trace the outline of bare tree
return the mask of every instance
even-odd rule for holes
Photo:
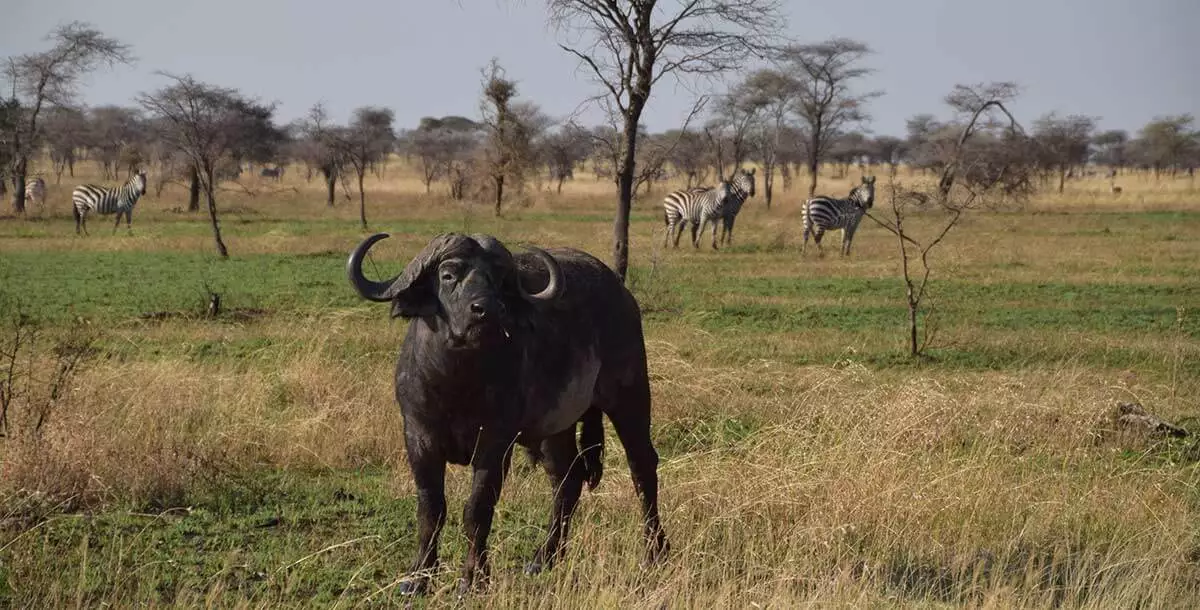
[[[63,171],[69,171],[69,175],[73,177],[77,151],[87,142],[88,123],[83,111],[71,107],[59,106],[51,108],[45,119],[44,126],[44,139],[56,178],[56,184],[60,183]]]
[[[893,177],[888,187],[892,216],[884,220],[870,216],[895,236],[900,250],[908,318],[908,348],[911,356],[919,357],[932,341],[933,335],[927,291],[932,270],[930,254],[960,222],[965,214],[983,207],[993,207],[1022,202],[1033,192],[1032,180],[1037,167],[1031,141],[1000,100],[982,100],[958,135],[953,153],[944,165],[941,182],[929,192],[902,190]],[[932,230],[916,231],[906,223],[911,213],[935,204],[944,212],[938,225]],[[995,125],[987,114],[990,109],[999,109],[1009,120],[1000,134],[990,130]],[[924,339],[919,331],[919,322],[924,305]],[[952,187],[948,192],[941,189],[948,184]],[[970,146],[977,139],[985,141]],[[982,116],[988,127],[981,123]]]
[[[872,52],[866,44],[845,38],[834,38],[820,43],[789,45],[780,54],[780,60],[800,81],[795,107],[797,113],[806,124],[809,136],[807,161],[810,177],[809,198],[816,195],[819,167],[829,152],[833,141],[848,127],[865,122],[870,118],[865,107],[869,101],[883,94],[877,91],[859,93],[854,90],[857,81],[870,74],[871,70],[859,65]]]
[[[747,99],[743,104],[757,107],[759,111],[754,126],[755,132],[752,143],[753,152],[763,171],[763,187],[766,206],[769,210],[773,199],[775,170],[781,159],[781,152],[784,148],[787,129],[791,124],[792,111],[800,89],[800,82],[784,72],[773,69],[763,69],[750,74],[738,89],[738,94]]]
[[[1034,122],[1033,135],[1040,152],[1039,158],[1044,170],[1056,172],[1058,179],[1058,193],[1063,192],[1067,175],[1074,168],[1086,164],[1090,156],[1092,137],[1096,127],[1097,118],[1080,115],[1070,115],[1062,117],[1052,112],[1041,117]]]
[[[677,172],[686,177],[686,187],[690,188],[703,182],[707,175],[707,171],[704,165],[705,146],[702,136],[695,131],[685,129],[681,130],[669,130],[664,135],[676,143],[667,160]]]
[[[606,99],[612,112],[620,119],[622,136],[616,175],[618,200],[614,229],[614,269],[623,280],[628,268],[629,219],[634,196],[639,123],[653,86],[666,76],[678,77],[715,75],[739,66],[749,57],[764,52],[784,23],[777,0],[688,0],[664,6],[654,2],[622,2],[618,0],[547,0],[550,20],[560,31],[569,30],[582,36],[578,45],[561,45],[563,49],[578,58],[604,90],[600,97]]]
[[[874,138],[870,145],[871,153],[876,162],[889,164],[889,173],[894,176],[897,170],[898,163],[905,158],[908,151],[907,146],[905,141],[897,137],[884,135]]]
[[[221,236],[215,195],[218,163],[234,153],[246,140],[247,134],[260,133],[266,129],[262,124],[271,120],[274,108],[246,98],[236,90],[199,82],[189,75],[179,76],[163,74],[174,83],[152,94],[139,94],[138,101],[145,109],[154,114],[165,128],[161,136],[175,148],[187,156],[199,175],[199,181],[206,197],[210,220],[217,252],[223,258],[228,258],[228,251]]]
[[[547,137],[543,143],[544,152],[549,168],[551,179],[557,182],[557,193],[561,194],[563,182],[568,179],[574,179],[574,170],[578,164],[587,159],[591,152],[591,137],[587,130],[573,123],[568,123]]]
[[[357,180],[360,202],[360,218],[362,230],[367,230],[368,226],[365,208],[365,194],[364,181],[365,175],[372,165],[381,162],[392,150],[395,142],[394,123],[394,113],[390,108],[364,107],[355,110],[353,118],[348,128],[336,131],[333,137],[333,143],[339,155],[354,170]]]
[[[6,68],[6,75],[12,86],[13,98],[19,100],[24,111],[16,128],[10,135],[13,151],[11,175],[14,187],[13,199],[14,211],[23,214],[25,206],[25,182],[29,159],[41,137],[40,114],[46,106],[69,106],[76,96],[78,86],[83,76],[99,68],[133,61],[128,46],[103,34],[85,22],[72,22],[55,29],[47,38],[54,46],[45,52],[9,57]]]
[[[1115,170],[1124,169],[1128,163],[1128,154],[1129,134],[1123,130],[1109,130],[1097,134],[1093,139],[1093,145],[1096,150],[1095,160],[1099,163],[1106,165]]]
[[[141,118],[139,109],[110,105],[91,108],[88,122],[87,143],[92,156],[100,167],[105,180],[117,180],[123,152],[137,141],[146,130]]]
[[[322,103],[317,103],[310,110],[307,116],[299,124],[299,130],[302,135],[301,146],[298,151],[306,165],[316,168],[323,176],[326,187],[328,206],[334,207],[337,183],[341,176],[345,161],[335,144],[338,128],[331,124],[327,111]]]

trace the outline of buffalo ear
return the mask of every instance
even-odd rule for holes
[[[403,272],[394,282],[387,292],[392,301],[391,317],[413,318],[436,315],[439,307],[436,294],[429,278],[446,253],[464,238],[460,235],[450,233],[437,236],[419,253],[410,261]]]

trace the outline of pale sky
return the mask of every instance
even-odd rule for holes
[[[598,89],[558,45],[559,35],[547,26],[545,4],[542,0],[206,0],[186,3],[163,0],[6,0],[0,28],[0,57],[45,49],[44,35],[58,24],[81,19],[132,45],[139,62],[98,73],[82,88],[85,103],[132,105],[135,94],[164,85],[156,70],[183,73],[278,104],[281,123],[302,115],[314,102],[324,101],[337,120],[345,120],[354,107],[379,104],[396,110],[398,127],[414,127],[422,116],[478,115],[479,70],[495,55],[518,83],[520,97],[537,102],[550,116],[567,116]],[[1101,117],[1101,127],[1135,130],[1156,115],[1200,112],[1200,0],[784,0],[788,15],[787,36],[802,42],[844,36],[868,42],[876,52],[866,63],[876,71],[862,86],[886,91],[872,106],[872,133],[903,135],[905,119],[917,113],[947,114],[941,98],[954,84],[1008,79],[1022,84],[1025,92],[1012,109],[1024,123],[1052,110]],[[677,127],[696,95],[665,79],[653,94],[643,120],[653,132]],[[594,111],[582,115],[586,123],[598,123],[600,115]],[[708,83],[702,91],[722,88]]]

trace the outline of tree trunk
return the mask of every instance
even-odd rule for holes
[[[910,355],[915,358],[919,356],[918,329],[917,319],[918,315],[918,305],[912,301],[913,297],[911,285],[908,289],[908,305],[909,323]]]
[[[325,179],[327,188],[327,207],[333,207],[335,203],[335,193],[337,176],[336,172],[331,171],[321,170]]]
[[[360,216],[361,226],[364,231],[368,230],[368,225],[365,210],[365,192],[363,187],[364,181],[365,167],[360,171],[358,173],[358,186],[360,193]]]
[[[564,179],[565,181],[565,174],[563,174],[558,177],[557,182],[557,194],[561,195]]]
[[[1064,191],[1065,182],[1067,171],[1065,168],[1060,168],[1059,174],[1058,193],[1061,195]]]
[[[205,174],[206,180],[204,186],[211,225],[218,254],[223,258],[228,258],[228,251],[222,239],[219,226],[218,217],[214,193],[214,186],[213,169],[210,167],[205,167]]]
[[[13,180],[14,191],[13,196],[13,207],[16,214],[25,214],[25,194],[27,166],[28,161],[25,157],[20,157],[16,165]]]
[[[766,209],[770,211],[773,196],[774,178],[774,174],[775,164],[769,160],[763,163],[763,180],[765,203]]]
[[[625,117],[625,149],[620,160],[620,168],[617,181],[618,187],[618,205],[616,217],[614,221],[614,236],[613,249],[614,269],[624,284],[627,275],[629,260],[629,230],[636,166],[636,149],[637,125],[645,101],[634,98]]]
[[[819,161],[819,139],[821,135],[821,127],[819,122],[813,127],[813,131],[809,145],[808,158],[808,167],[810,174],[810,178],[809,199],[815,197],[818,181]]]
[[[504,178],[503,174],[492,176],[495,183],[495,192],[494,213],[496,217],[500,217],[504,186]]]
[[[198,169],[193,165],[190,172],[189,198],[188,201],[188,212],[194,212],[199,211],[200,207],[199,203],[200,193],[200,181]]]

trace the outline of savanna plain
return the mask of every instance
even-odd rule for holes
[[[800,254],[802,179],[765,208],[761,191],[745,205],[730,248],[663,248],[662,198],[673,183],[640,196],[633,212],[630,287],[642,305],[653,390],[653,439],[660,453],[661,504],[672,551],[665,564],[643,569],[636,500],[619,442],[608,429],[605,478],[578,506],[565,561],[544,575],[525,577],[519,570],[544,535],[551,494],[544,475],[517,454],[494,521],[491,586],[461,602],[470,607],[991,607],[1188,608],[1200,602],[1200,440],[1125,432],[1112,421],[1116,402],[1131,402],[1200,434],[1200,192],[1186,179],[1129,174],[1117,196],[1102,177],[1071,181],[1061,195],[1049,188],[1020,209],[971,213],[932,254],[932,341],[923,358],[909,359],[898,243],[883,227],[864,220],[848,259],[837,255],[838,234],[826,236],[826,255]],[[347,607],[404,605],[395,587],[415,553],[415,504],[392,387],[394,364],[406,324],[356,297],[345,278],[345,258],[362,237],[356,199],[326,208],[320,184],[293,166],[280,182],[252,179],[218,193],[229,260],[215,256],[206,214],[184,212],[186,193],[176,185],[137,203],[131,233],[93,215],[88,237],[76,237],[68,203],[74,184],[98,179],[81,166],[76,178],[50,183],[45,208],[0,218],[0,298],[4,350],[11,353],[6,436],[0,440],[0,605],[15,607]],[[583,175],[558,194],[534,186],[498,219],[484,202],[466,206],[425,190],[413,173],[395,158],[382,177],[366,179],[370,230],[390,232],[366,268],[378,279],[396,274],[431,237],[445,231],[486,232],[508,243],[579,247],[610,261],[613,186]],[[454,604],[456,574],[465,546],[459,518],[470,480],[467,469],[449,470],[449,518],[433,592],[416,606]],[[820,191],[843,196],[859,171],[824,178]],[[932,230],[944,217],[930,210],[905,221],[917,231]],[[880,168],[877,212],[887,208],[886,169]],[[221,295],[220,315],[205,316],[210,292]],[[921,180],[901,167],[900,182]]]

